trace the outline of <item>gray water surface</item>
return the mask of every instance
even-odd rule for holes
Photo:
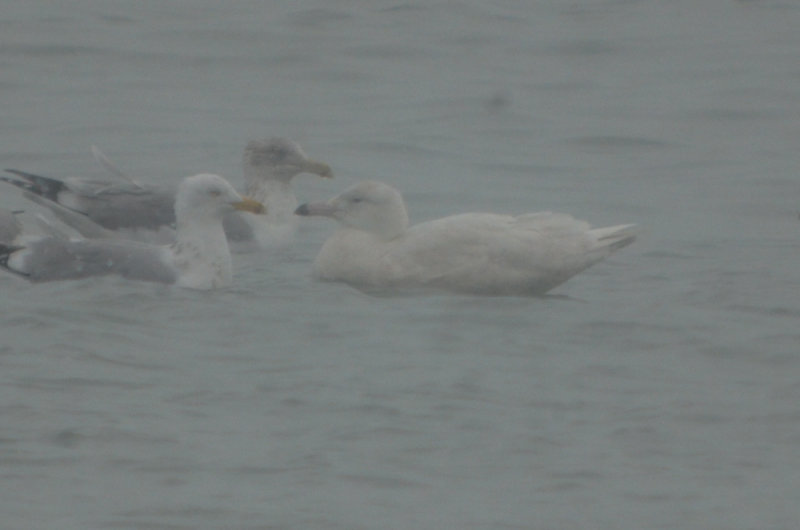
[[[781,0],[461,2],[324,2],[100,1],[38,2],[7,0],[0,11],[1,165],[55,176],[102,175],[88,152],[95,143],[118,165],[146,182],[170,181],[198,172],[215,172],[241,183],[240,153],[248,138],[288,135],[334,168],[335,180],[296,179],[300,201],[326,198],[360,179],[382,179],[403,190],[414,222],[466,211],[565,211],[599,226],[632,222],[643,226],[641,240],[541,298],[371,297],[341,285],[312,282],[310,264],[333,224],[311,219],[287,251],[234,255],[235,285],[220,292],[195,292],[109,278],[33,285],[4,273],[0,280],[0,518],[7,529],[523,529],[797,529],[800,481],[800,176],[800,4]],[[39,212],[10,187],[0,189],[0,206]]]

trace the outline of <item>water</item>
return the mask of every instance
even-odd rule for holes
[[[88,147],[96,143],[120,166],[150,182],[211,170],[240,183],[239,152],[249,138],[282,135],[300,140],[310,155],[331,164],[337,177],[328,183],[306,176],[296,180],[300,200],[322,199],[363,178],[385,179],[405,192],[413,221],[467,211],[568,211],[597,225],[636,222],[644,228],[641,240],[542,298],[370,297],[340,285],[311,282],[310,263],[333,226],[321,219],[307,224],[290,251],[236,255],[235,287],[210,294],[108,279],[37,285],[0,275],[0,419],[0,511],[5,529],[342,529],[407,528],[795,529],[799,518],[800,362],[798,119],[800,115],[799,7],[782,0],[492,2],[109,2],[77,0],[68,3],[5,1],[0,18],[2,165],[53,175],[97,174]],[[36,210],[13,190],[3,188],[0,206]]]

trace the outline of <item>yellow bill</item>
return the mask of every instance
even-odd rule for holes
[[[266,209],[262,203],[253,199],[245,197],[242,201],[236,202],[233,203],[233,206],[236,210],[250,212],[256,214],[262,214],[266,213]]]

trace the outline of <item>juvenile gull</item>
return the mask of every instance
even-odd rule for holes
[[[61,180],[16,170],[6,170],[15,177],[0,176],[0,179],[15,185],[27,191],[26,197],[50,208],[56,216],[88,238],[122,238],[161,243],[174,241],[174,214],[175,190],[170,187],[141,184],[131,180],[102,180],[74,177]],[[259,246],[268,246],[288,243],[296,229],[298,219],[293,214],[297,201],[291,187],[291,178],[302,173],[309,173],[328,178],[332,176],[331,168],[326,164],[309,159],[297,143],[285,138],[250,141],[244,150],[243,163],[246,196],[265,204],[268,214],[263,215],[235,212],[225,217],[224,225],[229,241],[252,242]],[[118,177],[122,174],[100,153],[95,150],[95,156]]]
[[[18,244],[0,244],[0,265],[35,282],[74,279],[115,274],[129,279],[173,284],[194,289],[211,289],[230,285],[232,278],[231,258],[226,237],[222,225],[223,216],[230,211],[238,210],[256,213],[263,212],[263,204],[248,198],[243,199],[225,179],[217,175],[201,174],[184,179],[178,189],[174,207],[176,220],[176,242],[168,246],[152,245],[124,239],[74,240],[54,236],[36,237]]]
[[[266,247],[289,242],[297,229],[298,219],[294,214],[298,202],[291,186],[291,180],[297,175],[303,173],[315,174],[323,178],[332,178],[331,168],[327,164],[310,159],[296,142],[283,138],[274,138],[266,140],[253,140],[248,143],[243,154],[243,169],[245,184],[245,195],[264,204],[267,212],[265,216],[254,216],[250,214],[227,215],[224,222],[226,233],[231,241],[255,241],[259,246]]]
[[[527,214],[516,217],[483,213],[466,213],[408,226],[408,217],[402,195],[395,189],[381,182],[367,181],[356,185],[328,201],[301,205],[296,211],[298,215],[331,217],[342,225],[324,244],[314,263],[314,276],[322,280],[344,282],[361,289],[389,292],[416,290],[430,290],[482,295],[541,295],[635,240],[634,225],[629,224],[593,229],[586,223],[566,214],[544,212]]]

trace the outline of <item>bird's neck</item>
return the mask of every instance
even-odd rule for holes
[[[291,188],[290,183],[276,180],[268,180],[248,184],[247,189],[247,196],[262,203],[265,207],[267,221],[271,223],[289,223],[295,220],[294,211],[297,207],[297,200]]]
[[[193,241],[199,244],[208,243],[212,243],[220,241],[226,241],[221,219],[198,216],[192,219],[182,219],[180,216],[176,221],[176,241],[181,242],[189,242]]]
[[[258,178],[247,179],[246,188],[246,192],[249,197],[259,201],[264,201],[268,199],[270,195],[292,195],[291,185],[289,181],[277,180],[266,180]]]
[[[172,248],[180,267],[183,268],[183,274],[185,281],[191,283],[196,278],[200,278],[202,282],[206,282],[210,278],[211,285],[186,285],[191,287],[208,288],[225,286],[231,284],[232,274],[232,264],[228,244],[221,221],[215,219],[211,220],[195,220],[191,222],[177,222],[176,241]]]

